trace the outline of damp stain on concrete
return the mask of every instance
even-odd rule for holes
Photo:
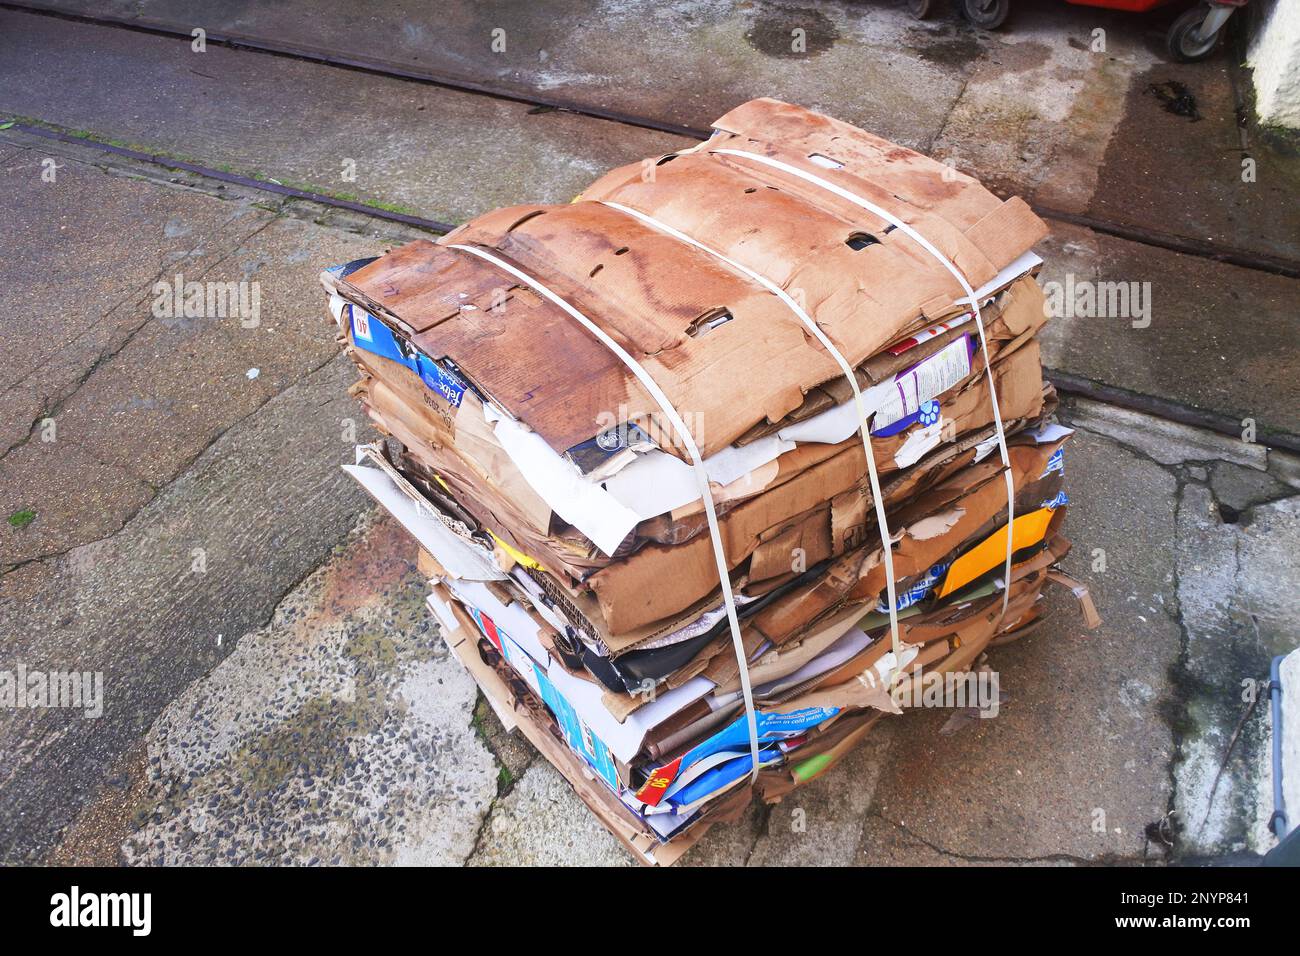
[[[1161,102],[1165,111],[1195,122],[1202,119],[1195,95],[1182,83],[1175,80],[1166,80],[1162,82],[1149,84],[1148,91]]]
[[[753,49],[770,56],[784,58],[796,58],[819,55],[830,49],[840,37],[837,27],[822,11],[812,8],[794,8],[780,11],[764,11],[757,14],[745,34],[746,41]]]
[[[975,34],[967,30],[956,30],[948,31],[936,38],[932,31],[913,30],[908,33],[908,48],[923,60],[938,66],[957,67],[964,67],[984,56],[985,49]]]

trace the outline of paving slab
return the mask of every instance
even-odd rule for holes
[[[470,854],[482,819],[497,791],[497,763],[470,723],[476,685],[439,638],[424,603],[421,576],[415,571],[416,545],[394,521],[366,521],[326,563],[287,595],[266,627],[240,638],[233,653],[169,704],[146,736],[149,783],[135,814],[145,824],[124,839],[127,863],[155,865],[234,864],[457,865]]]
[[[1271,757],[1266,687],[1271,659],[1296,648],[1300,603],[1293,589],[1295,555],[1300,544],[1300,498],[1292,497],[1260,505],[1228,522],[1208,488],[1188,483],[1179,500],[1177,548],[1179,555],[1178,593],[1188,646],[1180,677],[1179,700],[1182,742],[1177,768],[1177,812],[1182,829],[1181,848],[1189,854],[1209,856],[1233,852],[1264,852],[1274,843],[1267,825],[1272,809],[1267,778],[1262,775]]]
[[[0,301],[6,317],[6,335],[0,345],[0,454],[29,438],[34,423],[53,409],[104,356],[112,354],[138,329],[153,281],[169,270],[201,273],[270,217],[253,210],[217,203],[192,203],[171,191],[145,188],[119,180],[113,182],[60,154],[6,144],[0,167],[6,198],[6,253],[0,261]],[[52,169],[53,183],[42,177]],[[128,234],[131,242],[115,241]]]
[[[16,326],[1,347],[10,382],[1,394],[24,432],[0,459],[0,515],[35,514],[26,526],[0,525],[0,568],[97,541],[120,526],[220,434],[338,353],[333,327],[319,306],[317,273],[326,262],[344,262],[375,251],[374,239],[331,230],[242,203],[157,189],[153,184],[109,176],[77,161],[63,161],[53,184],[29,172],[42,158],[34,148],[8,164],[9,222],[23,239],[22,253],[2,266],[5,305]],[[242,316],[217,300],[187,317],[174,296],[161,304],[156,282],[170,288],[198,282],[245,290],[252,313]],[[101,317],[92,288],[108,287],[113,301]],[[139,245],[111,241],[122,235],[139,236]]]
[[[1085,378],[1240,420],[1251,419],[1258,435],[1270,430],[1300,435],[1300,388],[1293,370],[1300,364],[1300,338],[1295,333],[1295,304],[1300,298],[1300,281],[1160,249],[1056,222],[1049,237],[1036,249],[1046,262],[1039,278],[1050,295],[1053,283],[1060,303],[1041,335],[1044,365]],[[1112,288],[1127,295],[1128,307],[1107,291]]]
[[[1129,448],[1140,448],[1144,456],[1166,466],[1199,462],[1202,466],[1195,470],[1196,479],[1203,482],[1207,476],[1210,463],[1220,466],[1226,465],[1255,472],[1262,479],[1267,476],[1269,451],[1257,442],[1246,441],[1157,418],[1127,409],[1084,399],[1070,399],[1067,404],[1070,419],[1075,425],[1104,436]]]
[[[531,765],[509,793],[494,806],[482,829],[477,846],[467,862],[474,866],[635,866],[635,861],[618,840],[608,832],[574,792],[565,779],[546,760],[538,760]]]
[[[34,671],[71,670],[103,674],[103,714],[95,719],[67,709],[8,709],[0,719],[0,860],[40,861],[83,806],[91,803],[169,701],[231,653],[237,637],[264,624],[287,591],[317,566],[366,509],[363,495],[338,467],[352,459],[353,445],[340,434],[339,422],[358,413],[346,390],[355,377],[352,365],[340,356],[271,400],[265,407],[214,442],[191,466],[112,536],[74,548],[59,558],[28,563],[0,578],[0,666],[11,672],[20,664]]]
[[[1223,462],[1214,464],[1210,483],[1213,495],[1221,510],[1225,505],[1239,514],[1254,505],[1264,503],[1294,494],[1294,490],[1269,474]]]
[[[850,866],[860,863],[858,850],[878,786],[898,737],[898,727],[887,722],[874,728],[857,748],[838,766],[803,788],[794,791],[778,804],[765,809],[766,824],[747,859],[747,866]]]
[[[196,54],[187,43],[128,31],[77,24],[6,10],[0,12],[0,62],[5,62],[6,82],[0,90],[0,112],[31,117],[113,141],[208,165],[454,223],[495,207],[531,202],[566,202],[607,169],[675,149],[694,141],[560,112],[535,113],[526,105],[218,46]],[[115,77],[112,85],[98,81],[105,74]]]
[[[1097,172],[1116,129],[1124,122],[1123,101],[1132,76],[1149,68],[1155,58],[1139,32],[1112,11],[1078,9],[1059,4],[1022,5],[1012,26],[996,34],[976,32],[963,22],[950,25],[952,33],[926,36],[925,48],[955,48],[965,52],[963,89],[929,151],[1006,194],[1018,193],[1030,200],[1044,192],[1053,204],[1075,212],[1074,204],[1087,204],[1098,185]],[[1104,30],[1105,49],[1096,49],[1095,30]],[[1075,197],[1073,205],[1063,197]]]
[[[331,50],[489,84],[525,95],[537,92],[702,129],[733,105],[758,96],[775,96],[852,109],[849,118],[898,137],[934,135],[962,84],[958,72],[916,48],[926,31],[899,11],[858,4],[679,2],[609,0],[524,4],[503,0],[480,3],[457,0],[427,9],[414,8],[368,16],[347,3],[291,3],[220,10],[186,0],[143,3],[60,3],[63,8],[189,28],[188,24],[320,50]],[[892,88],[907,107],[898,112],[871,91]],[[803,52],[796,52],[794,30],[803,31]]]

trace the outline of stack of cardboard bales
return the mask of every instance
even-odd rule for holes
[[[435,243],[422,240],[322,275],[348,351],[362,373],[355,393],[388,441],[359,449],[353,475],[417,537],[443,634],[508,727],[519,726],[617,836],[647,862],[671,863],[713,823],[734,819],[756,794],[771,802],[823,772],[859,742],[878,717],[915,702],[932,674],[973,672],[990,643],[1016,635],[1040,615],[1042,586],[1065,551],[1062,446],[1070,432],[1049,422],[1055,393],[1042,379],[1037,334],[1045,318],[1032,247],[1046,229],[1021,200],[1000,201],[969,176],[841,122],[772,100],[753,100],[719,119],[713,138],[695,147],[607,173],[568,206],[522,206],[484,214]],[[754,778],[740,668],[689,447],[629,367],[577,317],[592,322],[648,372],[687,425],[709,477],[756,710],[761,770]],[[892,546],[900,642],[893,641],[886,601],[886,568],[852,386],[799,313],[812,320],[854,369],[864,400]],[[1006,579],[1008,492],[988,381],[995,382],[1015,492],[1012,580]],[[894,218],[927,240],[962,272],[981,306],[991,377],[970,302],[953,273]]]

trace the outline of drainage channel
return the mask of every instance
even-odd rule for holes
[[[284,185],[264,179],[258,179],[174,158],[165,154],[153,154],[103,142],[56,129],[15,122],[5,128],[46,139],[75,145],[169,170],[185,171],[201,177],[292,198],[308,200],[318,204],[351,211],[375,218],[404,224],[443,235],[456,227],[452,224],[397,212],[361,203]]]

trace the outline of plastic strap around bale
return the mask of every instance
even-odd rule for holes
[[[805,310],[782,288],[762,275],[678,230],[647,215],[618,203],[601,200],[602,204],[618,210],[676,239],[708,253],[759,284],[778,297],[813,334],[838,364],[852,390],[860,421],[860,429],[881,541],[886,578],[891,642],[891,650],[895,658],[896,673],[901,673],[901,644],[897,614],[896,586],[889,532],[878,474],[871,443],[867,412],[852,366]]]
[[[783,171],[820,187],[880,217],[902,231],[944,266],[957,280],[971,304],[985,362],[999,451],[1004,468],[1007,490],[1008,528],[1014,520],[1015,487],[989,354],[980,306],[974,291],[960,270],[922,235],[894,214],[821,177],[780,160],[741,150],[719,148],[708,151],[713,154],[741,157]],[[1001,612],[1004,616],[1008,608],[1013,554],[1012,535],[1008,533],[1005,566],[1005,582]]]
[[[482,258],[522,282],[553,303],[581,324],[628,367],[655,400],[687,449],[705,510],[727,616],[739,669],[742,694],[745,706],[752,764],[750,781],[756,781],[760,766],[757,724],[747,658],[742,638],[726,559],[708,477],[702,463],[702,456],[689,430],[669,399],[646,370],[610,336],[557,294],[535,279],[484,249],[462,244],[454,244],[449,247]]]

